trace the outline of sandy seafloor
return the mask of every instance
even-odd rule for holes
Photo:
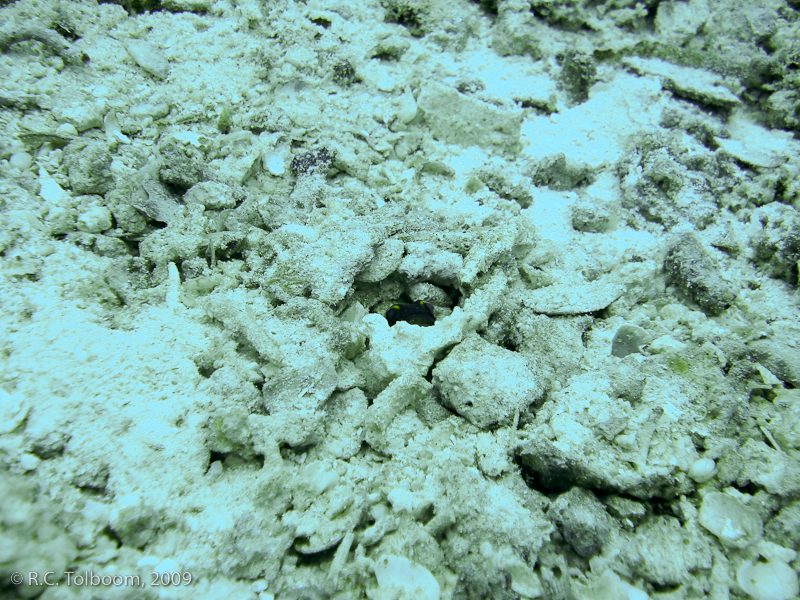
[[[237,1],[179,0],[112,3],[5,1],[0,9],[0,590],[2,598],[255,600],[650,599],[785,600],[798,597],[800,533],[800,329],[797,285],[800,250],[800,7],[796,0],[671,2],[500,0]],[[391,327],[384,315],[396,303],[401,319]]]

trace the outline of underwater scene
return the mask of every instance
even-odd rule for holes
[[[0,0],[0,550],[0,600],[798,600],[800,592],[800,0]]]

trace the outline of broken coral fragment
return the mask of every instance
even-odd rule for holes
[[[420,565],[402,556],[384,555],[377,560],[374,570],[378,583],[381,598],[396,598],[400,600],[439,600],[441,594],[439,584],[433,575],[426,569]]]
[[[434,384],[438,386],[444,402],[462,416],[478,427],[485,428],[496,423],[507,423],[518,413],[539,398],[543,392],[544,386],[534,364],[521,355],[487,342],[477,335],[470,335],[433,369]]]

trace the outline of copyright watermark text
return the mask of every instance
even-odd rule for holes
[[[145,587],[149,580],[137,575],[105,574],[100,575],[90,570],[77,572],[71,571],[57,572],[51,571],[42,573],[34,571],[26,572],[15,572],[10,575],[10,582],[14,585],[41,586],[53,586],[62,585],[81,587],[105,586],[110,587]],[[193,577],[191,573],[185,572],[150,572],[149,585],[153,587],[179,586],[191,584]]]

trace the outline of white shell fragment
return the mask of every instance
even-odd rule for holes
[[[441,594],[438,582],[428,570],[404,557],[389,555],[384,555],[378,560],[374,569],[379,588],[386,598],[390,594],[394,595],[390,597],[412,600],[439,600]]]
[[[111,144],[118,143],[131,144],[131,139],[121,132],[116,112],[112,110],[107,113],[103,120],[107,141]]]
[[[46,201],[53,204],[58,205],[69,201],[69,195],[52,177],[43,167],[39,166],[39,178],[40,188],[39,195]]]
[[[623,60],[623,64],[640,74],[654,76],[659,78],[663,87],[684,98],[700,100],[712,105],[727,107],[734,107],[742,103],[739,98],[725,86],[721,76],[715,73],[701,69],[674,65],[660,59],[650,59],[630,57]]]
[[[796,597],[800,591],[797,573],[787,564],[775,561],[754,564],[747,560],[737,571],[737,583],[753,600],[788,600]]]
[[[263,168],[273,176],[280,176],[284,174],[286,170],[284,154],[277,150],[263,154]]]
[[[399,121],[404,124],[408,124],[416,117],[418,110],[416,101],[410,90],[406,90],[400,99],[400,106],[397,115]]]
[[[551,315],[559,315],[582,314],[593,312],[606,308],[623,294],[625,288],[621,285],[599,281],[576,285],[558,284],[526,292],[524,305],[539,313]]]
[[[169,64],[162,52],[149,43],[139,40],[128,39],[123,44],[131,57],[136,63],[140,67],[148,73],[159,79],[165,79],[169,73]]]
[[[30,407],[24,400],[20,394],[10,394],[0,387],[0,435],[12,432],[23,422],[27,415]]]
[[[701,525],[716,536],[724,546],[735,548],[745,548],[761,538],[763,533],[763,523],[757,513],[751,508],[733,496],[718,492],[712,492],[705,496],[699,514],[699,521]]]
[[[798,144],[793,138],[791,133],[763,127],[750,121],[742,115],[737,114],[732,117],[728,127],[730,138],[714,137],[716,142],[724,152],[732,156],[743,163],[756,167],[765,168],[774,168],[786,163],[789,156],[798,151]]]

